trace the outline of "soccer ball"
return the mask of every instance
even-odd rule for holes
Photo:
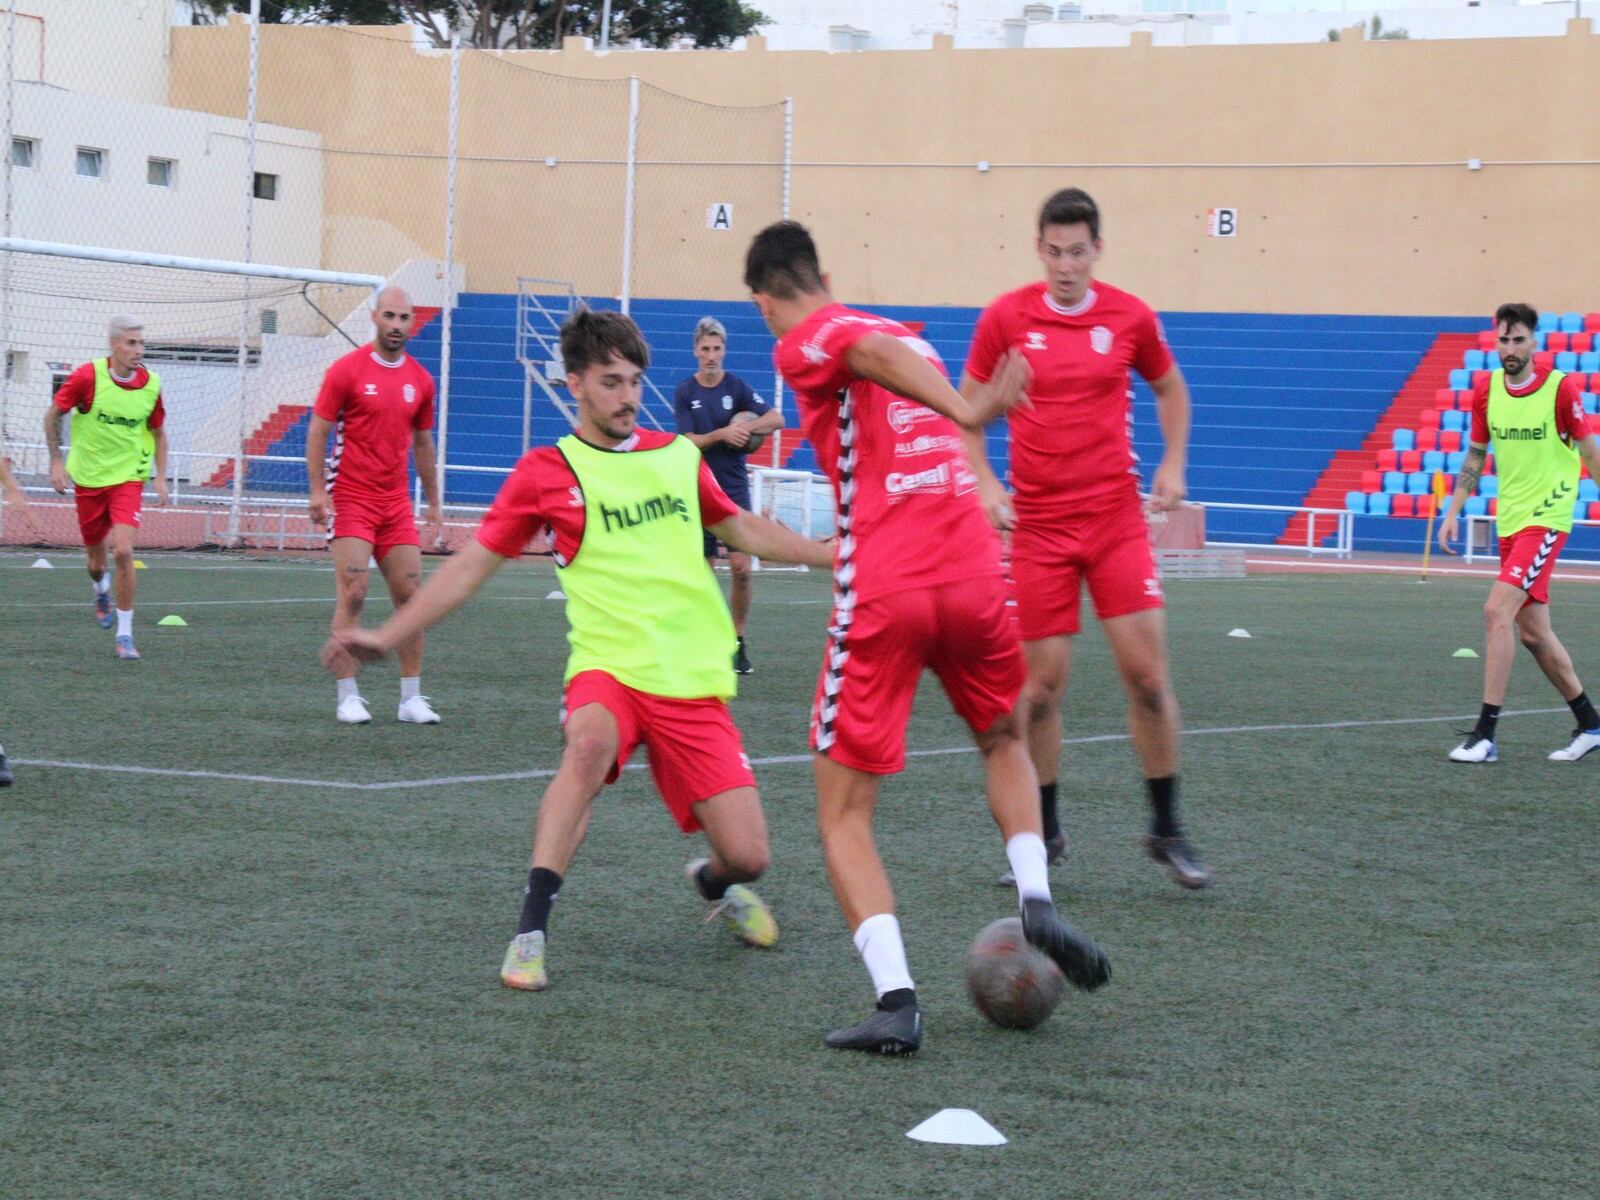
[[[1065,982],[1063,974],[1053,961],[1026,941],[1020,917],[1010,917],[993,921],[976,936],[967,953],[966,981],[976,1007],[989,1021],[1002,1028],[1031,1029],[1045,1020],[1057,1006],[1064,992]]]
[[[738,448],[738,453],[747,456],[756,452],[765,444],[767,434],[754,434],[744,447]],[[758,415],[747,410],[743,410],[734,414],[729,423],[740,423],[758,420]]]

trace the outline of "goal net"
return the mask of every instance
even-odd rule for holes
[[[4,345],[4,376],[0,386],[0,435],[29,505],[26,514],[10,503],[0,510],[0,544],[70,546],[79,542],[73,499],[51,490],[43,421],[55,394],[72,370],[108,351],[108,322],[119,314],[144,322],[145,365],[159,376],[169,449],[166,473],[172,502],[162,509],[152,506],[153,482],[147,486],[140,545],[175,548],[267,543],[298,547],[316,543],[305,517],[304,429],[323,374],[332,361],[370,337],[369,311],[381,277],[0,239],[0,345]],[[70,440],[70,419],[61,420],[64,444]]]

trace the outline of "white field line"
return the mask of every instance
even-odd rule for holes
[[[116,764],[101,764],[66,760],[11,758],[12,763],[23,766],[174,778],[191,778],[352,791],[374,792],[500,782],[546,779],[557,773],[551,768],[488,774],[462,775],[375,782],[357,782]],[[1475,721],[1477,714],[1227,726],[1183,730],[1183,737],[1194,737],[1350,729]],[[1063,738],[1063,745],[1084,745],[1128,741],[1126,732]],[[907,751],[907,758],[937,757],[975,753],[973,745]],[[775,766],[811,763],[812,754],[764,757],[752,760],[752,766]],[[1501,717],[1544,715],[1568,711],[1564,707],[1505,711]],[[633,763],[627,770],[643,770],[645,764]]]
[[[1360,573],[1392,573],[1421,576],[1421,565],[1382,564],[1353,562],[1311,561],[1271,558],[1262,559],[1246,558],[1247,565],[1265,566],[1278,570],[1298,570],[1310,573],[1321,573],[1335,571],[1350,571]],[[1457,567],[1430,565],[1428,574],[1435,575],[1493,578],[1499,575],[1498,567]],[[1600,583],[1600,574],[1556,571],[1551,579],[1593,583]]]

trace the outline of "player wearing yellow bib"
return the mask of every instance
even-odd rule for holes
[[[753,775],[726,703],[735,693],[733,624],[703,553],[702,529],[747,554],[819,567],[832,566],[832,550],[736,506],[716,483],[696,447],[685,438],[636,428],[648,351],[634,323],[622,314],[581,311],[562,327],[561,348],[579,418],[574,434],[523,456],[471,542],[377,630],[338,629],[324,652],[324,663],[335,669],[345,654],[372,660],[426,630],[465,601],[544,530],[567,598],[570,654],[565,675],[565,747],[559,768],[541,800],[521,920],[503,961],[501,979],[508,987],[537,991],[547,986],[545,952],[551,906],[589,822],[592,801],[642,743],[663,801],[686,834],[704,829],[711,854],[686,868],[695,888],[749,945],[770,946],[778,936],[770,910],[747,884],[762,875],[768,860],[766,827]]]
[[[109,355],[75,369],[59,390],[45,414],[44,429],[50,456],[51,483],[57,493],[65,493],[70,477],[91,580],[94,584],[96,617],[102,628],[111,628],[110,581],[106,572],[108,542],[115,562],[115,651],[118,659],[138,660],[131,633],[135,593],[134,540],[140,523],[143,482],[154,477],[157,505],[167,501],[166,464],[167,448],[160,378],[143,366],[143,322],[118,315],[109,321]],[[70,451],[63,462],[59,418],[71,411]]]
[[[1572,710],[1577,723],[1569,745],[1548,754],[1551,761],[1575,762],[1600,745],[1600,716],[1588,698],[1567,651],[1553,630],[1548,603],[1549,581],[1573,523],[1581,464],[1600,479],[1600,447],[1589,431],[1578,390],[1561,371],[1538,372],[1533,365],[1538,313],[1526,304],[1504,304],[1494,314],[1501,367],[1475,390],[1469,447],[1437,536],[1440,547],[1453,555],[1459,513],[1481,477],[1492,440],[1499,481],[1497,513],[1501,571],[1484,606],[1486,633],[1483,701],[1477,725],[1448,757],[1459,764],[1497,762],[1496,726],[1510,677],[1518,637]]]

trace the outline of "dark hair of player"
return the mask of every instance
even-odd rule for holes
[[[1497,329],[1502,326],[1524,325],[1531,334],[1537,329],[1538,315],[1536,308],[1524,303],[1505,303],[1498,307],[1495,314],[1495,324]]]
[[[649,350],[639,329],[629,316],[613,311],[596,311],[581,306],[563,322],[560,332],[560,345],[565,369],[570,373],[580,374],[591,365],[605,363],[613,358],[623,359],[642,369],[649,367]]]
[[[1092,242],[1098,240],[1100,233],[1100,215],[1096,203],[1084,190],[1076,188],[1068,188],[1055,192],[1044,202],[1039,213],[1038,226],[1041,236],[1046,227],[1052,225],[1071,225],[1079,223],[1087,224]]]
[[[768,226],[755,236],[747,252],[743,283],[752,292],[757,292],[782,300],[789,300],[800,294],[814,294],[825,290],[815,242],[805,227],[794,221],[781,221]]]

